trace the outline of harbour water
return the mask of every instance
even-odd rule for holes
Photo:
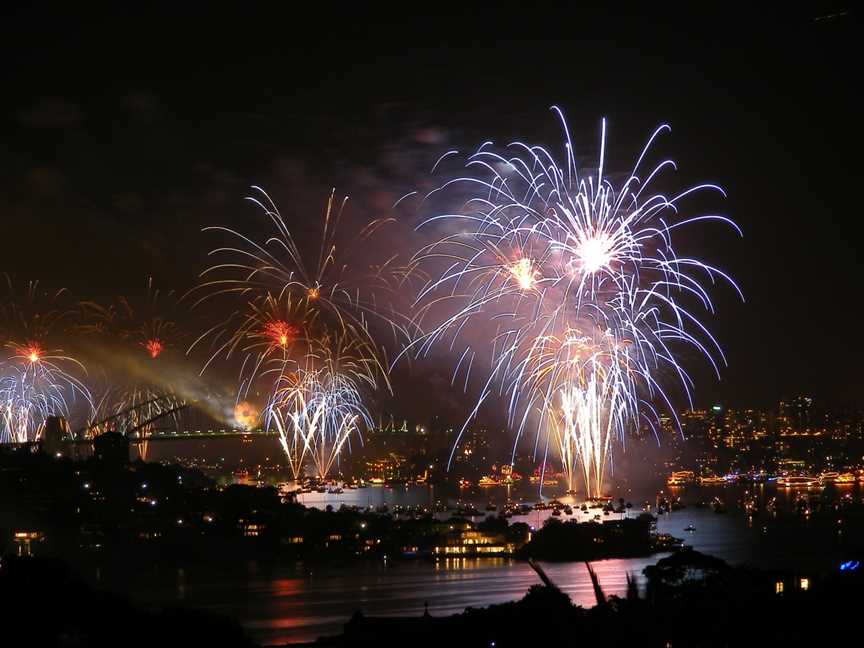
[[[223,614],[238,620],[256,641],[265,644],[311,641],[320,636],[339,633],[344,623],[359,609],[368,615],[421,615],[427,607],[432,615],[455,614],[470,606],[478,607],[519,599],[539,580],[528,564],[507,559],[401,560],[356,563],[342,566],[315,565],[267,566],[251,562],[234,562],[226,555],[224,564],[203,568],[137,570],[135,588],[124,587],[128,574],[100,573],[99,585],[120,591],[131,589],[135,600],[146,605],[182,605]],[[688,545],[734,564],[747,563],[767,568],[826,569],[849,550],[841,535],[810,528],[804,521],[793,529],[777,529],[761,515],[751,520],[731,505],[748,488],[739,487],[695,488],[681,496],[687,507],[659,517],[657,531],[683,538]],[[324,507],[348,504],[362,506],[433,505],[437,502],[471,503],[482,511],[484,503],[536,498],[536,491],[508,492],[502,487],[451,492],[446,496],[425,485],[387,489],[379,487],[346,491],[342,495],[313,493],[305,496],[307,505]],[[604,560],[592,563],[607,594],[624,594],[628,572],[644,585],[642,570],[664,556],[657,555],[645,558]],[[543,564],[551,579],[579,605],[588,606],[595,604],[591,582],[584,563]],[[720,514],[693,504],[719,495],[730,503],[729,514]],[[550,514],[546,511],[534,511],[523,520],[536,527]],[[787,491],[760,486],[783,503],[794,496]],[[644,499],[633,502],[630,516],[639,513]],[[850,492],[860,499],[857,487]]]

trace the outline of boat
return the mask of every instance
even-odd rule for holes
[[[500,482],[495,478],[487,475],[483,475],[478,482],[478,486],[495,486],[500,485]]]
[[[800,487],[808,488],[811,487],[817,487],[821,485],[820,479],[818,477],[810,476],[779,476],[776,481],[777,485],[789,488]]]
[[[852,473],[842,473],[835,479],[835,484],[840,485],[850,485],[855,483],[856,479],[855,475]]]
[[[556,508],[552,511],[552,515],[558,517],[562,515],[562,513],[560,509]]]
[[[602,495],[594,497],[588,499],[588,502],[598,504],[605,504],[611,502],[614,498],[608,495]]]
[[[699,476],[699,484],[703,486],[720,485],[726,484],[725,478],[717,476]]]
[[[691,524],[684,528],[684,531],[691,532],[691,533],[695,531],[695,527]]]
[[[485,509],[487,511],[493,512],[497,510],[497,505],[493,504],[495,503],[489,502],[491,503],[488,503]]]
[[[554,486],[558,485],[558,479],[551,477],[546,476],[542,480],[542,486]],[[533,475],[529,477],[529,483],[533,485],[541,485],[541,479],[539,475]]]
[[[563,509],[564,514],[568,515],[573,515],[573,510],[571,506],[569,505],[565,505]]]
[[[680,486],[695,481],[695,476],[693,471],[676,471],[671,473],[670,477],[666,481],[667,485],[672,486]]]

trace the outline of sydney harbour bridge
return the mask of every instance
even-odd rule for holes
[[[37,440],[28,442],[23,445],[46,444],[50,445],[89,444],[105,433],[115,433],[124,437],[132,444],[140,445],[155,442],[214,439],[247,438],[277,436],[278,432],[258,426],[248,429],[229,426],[210,415],[197,405],[167,395],[154,397],[125,407],[119,411],[98,417],[77,429],[71,428],[64,417],[49,416],[41,427]]]

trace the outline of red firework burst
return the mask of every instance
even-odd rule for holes
[[[157,339],[149,339],[141,345],[145,348],[152,359],[156,359],[164,350],[164,346],[161,340]]]
[[[297,334],[297,329],[284,321],[271,321],[266,324],[264,332],[266,336],[270,339],[273,347],[277,347],[285,349]]]

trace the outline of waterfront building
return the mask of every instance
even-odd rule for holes
[[[17,546],[17,556],[32,556],[33,552],[32,543],[36,542],[40,542],[44,540],[44,535],[41,531],[25,530],[19,530],[14,533],[13,538]]]

